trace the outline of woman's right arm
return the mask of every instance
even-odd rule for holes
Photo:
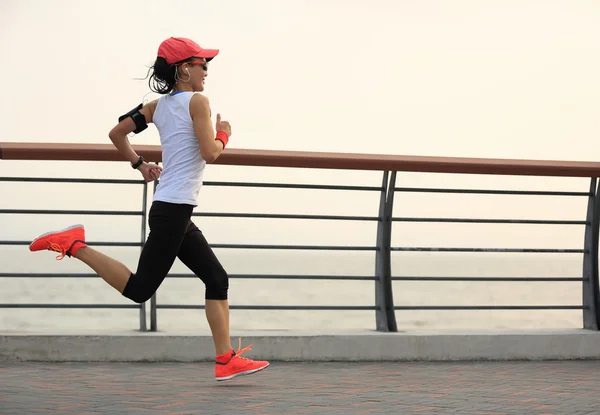
[[[127,117],[114,126],[109,133],[109,138],[120,153],[133,164],[136,163],[139,157],[131,146],[127,135],[136,130],[136,126],[131,117]],[[157,101],[152,101],[140,109],[140,113],[144,116],[147,124],[151,123],[154,111]]]
[[[109,137],[113,144],[122,155],[134,165],[139,160],[139,156],[135,151],[131,145],[127,136],[137,128],[131,117],[126,117],[120,121],[117,125],[113,127],[109,133]],[[159,179],[162,169],[160,166],[152,166],[144,161],[137,168],[147,182]],[[140,112],[144,117],[147,124],[151,123],[156,105],[158,101],[155,100],[142,107]]]

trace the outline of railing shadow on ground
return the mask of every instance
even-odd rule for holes
[[[211,244],[213,248],[229,249],[357,251],[375,252],[374,274],[361,276],[260,274],[231,274],[231,279],[335,280],[374,281],[374,306],[344,305],[230,305],[231,310],[361,310],[375,312],[375,330],[383,332],[398,332],[395,311],[403,310],[583,310],[583,329],[598,330],[600,319],[598,276],[598,247],[600,216],[597,179],[600,175],[600,163],[553,161],[507,160],[296,152],[232,149],[225,151],[215,164],[245,166],[255,166],[365,170],[381,172],[381,186],[318,185],[314,184],[205,181],[204,186],[221,187],[304,189],[379,193],[378,213],[370,216],[195,211],[193,216],[201,217],[255,218],[376,222],[377,230],[375,244],[364,246],[337,245]],[[469,277],[447,276],[393,276],[391,259],[394,252],[496,252],[578,254],[583,256],[582,277]],[[508,219],[393,216],[394,196],[400,193],[424,193],[552,196],[588,198],[585,220]],[[454,223],[562,225],[585,226],[584,238],[581,249],[523,248],[439,247],[392,246],[392,224],[403,223]],[[582,303],[575,305],[462,305],[458,306],[438,305],[394,306],[393,281],[438,281],[443,282],[470,281],[533,282],[554,281],[582,283]],[[590,178],[589,190],[584,192],[403,187],[396,186],[397,172],[419,172],[570,177]],[[0,177],[0,183],[79,183],[142,186],[140,210],[18,209],[0,209],[1,215],[41,215],[46,214],[71,215],[135,216],[140,220],[140,240],[133,242],[89,242],[90,246],[142,247],[146,238],[147,200],[157,186],[139,180],[27,177]],[[93,144],[0,143],[0,160],[35,160],[120,161],[121,157],[111,145]],[[147,304],[62,304],[22,303],[0,304],[0,308],[118,308],[139,309],[140,331],[156,331],[158,326],[157,309],[204,309],[202,304],[159,304],[155,295],[149,300],[150,328],[146,323]],[[94,273],[16,273],[0,272],[0,278],[97,278]],[[149,162],[161,163],[160,146],[133,146]],[[0,246],[27,246],[30,241],[14,240],[0,240]],[[172,273],[169,278],[195,278],[190,274]]]

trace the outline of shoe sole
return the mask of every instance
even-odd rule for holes
[[[216,378],[217,381],[223,381],[232,379],[239,376],[248,375],[256,373],[261,371],[265,369],[270,365],[268,364],[260,368],[242,372],[229,376],[225,377]]]
[[[85,227],[81,224],[76,224],[78,225],[73,225],[64,229],[55,231],[48,232],[41,235],[36,238],[30,243],[30,247],[36,242],[45,237],[52,235],[57,234],[68,231],[74,229],[80,228],[84,228]]]

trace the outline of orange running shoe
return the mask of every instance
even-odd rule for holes
[[[222,355],[216,357],[215,372],[216,380],[219,381],[229,380],[237,376],[253,374],[262,370],[269,366],[269,362],[265,361],[256,361],[239,356],[245,352],[251,350],[251,345],[241,350],[241,338],[240,340],[240,345],[237,352],[232,349],[228,352]]]
[[[83,225],[75,225],[62,230],[46,233],[38,237],[30,244],[29,248],[32,252],[44,250],[54,251],[60,254],[56,258],[57,260],[61,260],[66,256],[73,257],[77,250],[87,246],[85,239],[85,230]]]

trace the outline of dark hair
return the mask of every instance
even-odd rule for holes
[[[161,94],[169,94],[176,84],[176,66],[168,64],[164,58],[158,57],[153,65],[150,69],[152,73],[149,78],[149,86],[152,91]]]
[[[168,94],[172,91],[176,84],[177,80],[176,73],[178,65],[195,60],[194,58],[190,58],[179,61],[169,65],[163,57],[157,57],[153,66],[149,67],[149,72],[152,71],[148,80],[149,86],[152,91],[161,94]],[[210,59],[206,59],[207,63]]]

